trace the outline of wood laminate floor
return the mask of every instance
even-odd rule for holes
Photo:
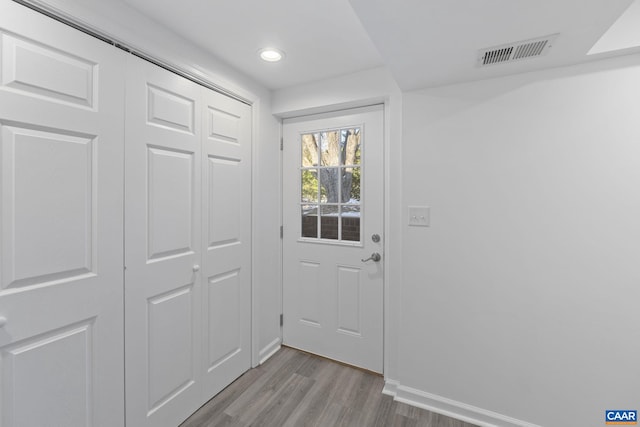
[[[335,426],[362,427],[376,426],[389,427],[475,427],[470,424],[394,401],[391,396],[381,395],[384,379],[380,376],[290,348],[284,347],[262,365],[248,371],[207,403],[179,427],[222,427],[226,426],[243,427],[253,426],[274,427],[297,427],[306,426],[331,427]]]

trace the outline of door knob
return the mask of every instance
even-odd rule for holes
[[[196,265],[193,266],[193,272],[198,272],[200,270],[200,266],[196,264]]]
[[[366,262],[372,260],[375,262],[379,262],[381,260],[381,256],[379,253],[375,252],[369,257],[369,258],[360,260],[363,262]]]

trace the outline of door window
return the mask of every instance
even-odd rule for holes
[[[362,144],[360,126],[302,134],[300,139],[301,147],[300,172],[301,194],[300,202],[301,208],[301,237],[305,239],[314,239],[338,242],[361,242],[361,216]]]

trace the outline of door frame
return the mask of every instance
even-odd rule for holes
[[[371,100],[350,102],[343,104],[324,105],[308,109],[288,111],[277,115],[280,122],[280,205],[280,226],[284,226],[283,210],[284,212],[283,199],[284,190],[283,171],[284,166],[282,145],[284,136],[284,119],[301,118],[327,114],[335,114],[361,108],[376,106],[382,106],[383,116],[383,186],[382,190],[383,210],[383,249],[385,256],[382,257],[383,279],[382,315],[383,315],[382,345],[383,369],[382,374],[387,381],[391,370],[389,338],[391,329],[390,301],[390,291],[389,287],[390,279],[389,264],[391,241],[388,234],[391,229],[391,207],[389,202],[390,186],[390,164],[389,159],[390,152],[391,96],[386,96]],[[280,246],[280,312],[283,313],[284,289],[283,283],[284,271],[284,240],[281,233]],[[283,325],[281,321],[280,330],[281,343],[283,336]]]

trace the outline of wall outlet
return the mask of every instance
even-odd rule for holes
[[[409,206],[408,211],[409,218],[408,219],[408,226],[419,226],[428,227],[430,224],[430,207],[424,206]]]

